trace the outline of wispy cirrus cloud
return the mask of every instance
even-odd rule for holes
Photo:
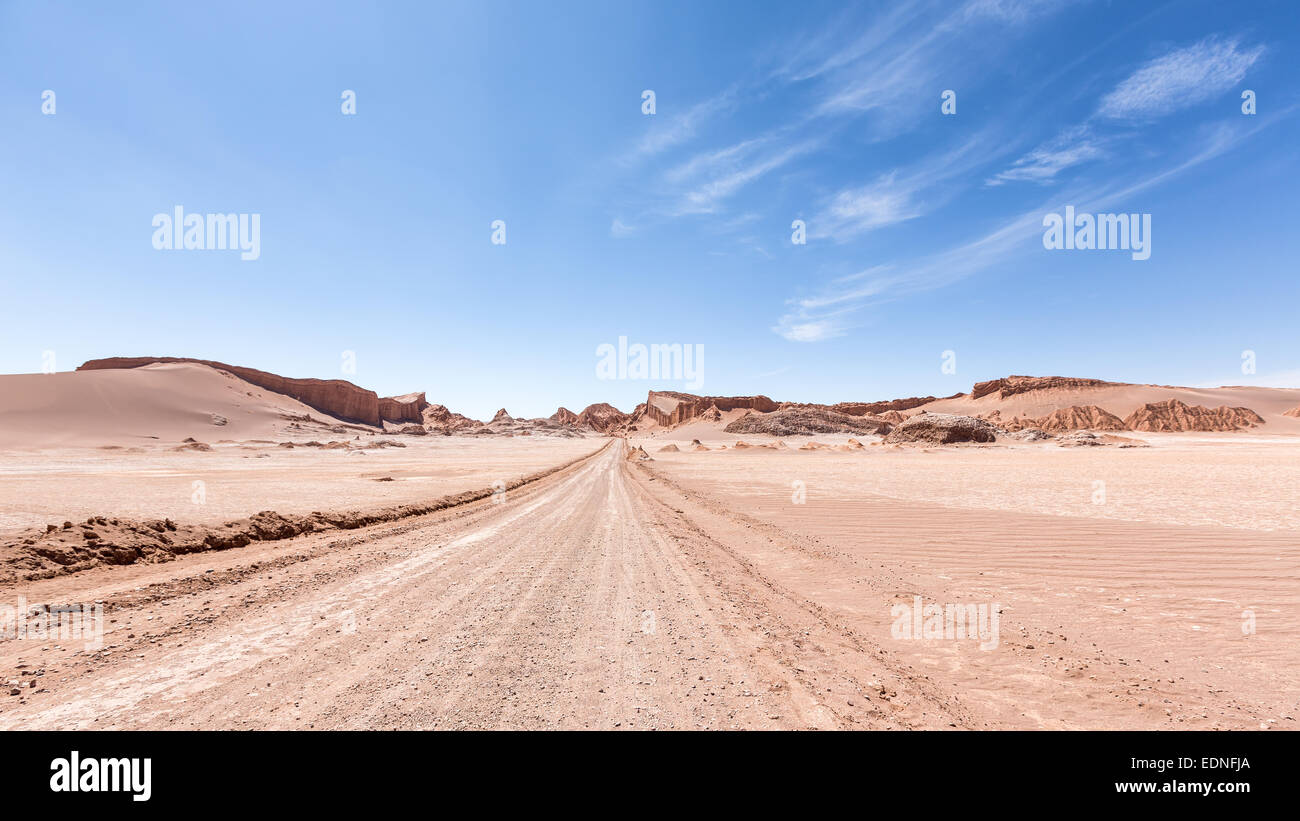
[[[789,300],[790,307],[772,329],[791,342],[816,342],[840,336],[853,326],[851,315],[873,304],[903,295],[943,287],[992,267],[1040,246],[1033,241],[1041,237],[1043,215],[1066,201],[1086,210],[1104,210],[1117,207],[1140,192],[1159,186],[1214,158],[1219,157],[1263,129],[1293,113],[1291,107],[1251,127],[1224,124],[1203,129],[1197,146],[1183,159],[1133,182],[1125,175],[1103,183],[1063,192],[1050,201],[1003,222],[996,228],[975,239],[918,259],[874,266],[857,273],[830,281],[824,289],[812,296]]]
[[[943,0],[904,0],[886,5],[864,22],[860,10],[847,10],[833,22],[799,41],[772,70],[736,80],[727,90],[653,125],[622,161],[627,166],[662,157],[676,159],[647,189],[657,204],[647,206],[641,217],[673,218],[724,213],[729,200],[750,185],[836,141],[869,111],[866,139],[882,140],[924,119],[924,112],[936,108],[939,92],[968,71],[975,56],[967,46],[973,31],[1007,30],[1073,0],[971,0],[956,7]],[[844,238],[917,217],[947,198],[927,196],[928,182],[912,168],[894,172],[882,168],[871,182],[833,192],[822,204],[823,211],[810,235]],[[785,118],[722,146],[698,151],[682,161],[680,151],[699,142],[743,105],[782,98],[786,101],[772,108],[785,113]],[[658,117],[665,117],[661,97]],[[791,105],[795,94],[801,105]]]
[[[1067,130],[1051,140],[1039,146],[1013,163],[1010,167],[988,179],[986,185],[995,186],[1014,181],[1023,181],[1045,184],[1053,183],[1061,171],[1104,156],[1103,140],[1099,138],[1086,126],[1078,126]]]
[[[670,172],[669,178],[679,182],[697,180],[678,200],[671,212],[674,216],[717,213],[725,200],[737,193],[740,189],[797,158],[814,150],[821,142],[816,139],[807,139],[787,145],[774,145],[768,140],[751,140],[710,154],[702,160],[698,157],[687,163],[687,171]]]
[[[926,0],[897,4],[854,39],[813,64],[787,68],[781,73],[795,81],[817,79],[822,86],[821,98],[811,111],[817,117],[872,113],[885,115],[879,125],[887,134],[914,120],[944,88],[953,87],[956,78],[968,75],[973,52],[965,46],[978,31],[997,29],[1018,26],[1061,9],[1073,0],[971,0],[953,9],[951,4]],[[829,47],[825,36],[817,44],[822,49]]]
[[[894,169],[863,185],[840,190],[830,197],[820,212],[815,215],[809,225],[810,236],[845,241],[870,231],[914,219],[934,210],[957,194],[964,185],[963,179],[973,171],[986,165],[1012,148],[998,129],[986,129],[976,133],[953,149],[933,154],[904,169]]]
[[[1154,118],[1204,102],[1226,91],[1242,80],[1248,71],[1266,53],[1263,46],[1243,47],[1239,38],[1225,39],[1218,36],[1211,36],[1189,46],[1170,52],[1143,65],[1102,99],[1098,111],[1099,116],[1115,119]]]
[[[970,0],[963,8],[963,13],[966,18],[986,17],[1008,23],[1021,24],[1041,14],[1051,12],[1069,4],[1073,0]]]
[[[662,120],[655,120],[654,125],[636,145],[633,156],[639,158],[657,155],[694,139],[702,128],[710,121],[732,109],[736,103],[736,90],[732,88],[693,105],[681,113],[668,115]]]
[[[813,220],[811,233],[814,238],[830,237],[841,241],[849,239],[871,230],[916,218],[922,214],[922,209],[915,199],[919,187],[914,179],[901,179],[895,170],[864,186],[840,191],[833,196],[826,206]]]

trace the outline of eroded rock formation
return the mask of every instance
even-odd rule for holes
[[[578,415],[564,407],[560,407],[553,415],[549,417],[550,421],[563,425],[569,426],[577,424],[578,419]]]
[[[1121,384],[1094,379],[1061,377],[1057,376],[1039,377],[1014,375],[1003,378],[975,383],[970,395],[974,400],[997,392],[1000,398],[1005,398],[1030,391],[1057,388],[1073,389],[1091,387],[1100,387]]]
[[[974,417],[951,414],[923,412],[909,418],[891,431],[884,439],[884,443],[923,442],[937,444],[950,444],[964,442],[993,442],[997,438],[994,426],[988,422]]]
[[[599,433],[607,433],[621,427],[627,423],[631,417],[607,403],[597,403],[588,406],[577,417],[576,424],[580,426],[586,426]]]
[[[765,396],[745,396],[729,397],[703,396],[667,391],[649,391],[644,413],[647,417],[662,426],[672,426],[717,410],[719,419],[721,413],[739,408],[762,412],[770,412],[778,409],[779,404]]]
[[[837,412],[823,408],[807,407],[783,408],[767,414],[751,412],[727,425],[723,430],[727,433],[767,434],[776,436],[807,435],[826,433],[883,434],[889,432],[893,426],[890,422],[874,416],[856,416]]]
[[[1133,412],[1125,421],[1125,425],[1129,430],[1155,432],[1211,431],[1231,431],[1263,424],[1265,420],[1250,408],[1222,406],[1212,409],[1201,405],[1190,406],[1176,398],[1147,404]]]
[[[423,423],[423,411],[430,406],[423,392],[417,392],[395,397],[387,397],[379,398],[378,403],[379,418],[384,421]]]

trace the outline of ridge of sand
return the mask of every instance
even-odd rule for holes
[[[178,441],[190,436],[198,440],[275,438],[286,417],[322,419],[321,412],[286,395],[267,390],[206,365],[190,363],[153,364],[131,369],[111,369],[38,374],[0,375],[0,448],[28,450],[64,446],[134,446],[158,440]],[[326,416],[321,420],[328,425],[343,426],[342,420]]]

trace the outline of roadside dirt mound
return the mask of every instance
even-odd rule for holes
[[[271,510],[215,526],[178,524],[170,519],[138,520],[97,516],[75,525],[69,521],[23,532],[0,543],[0,583],[47,578],[104,565],[167,562],[187,553],[238,548],[254,542],[286,539],[308,533],[332,530],[345,530],[417,516],[490,497],[500,489],[488,487],[445,496],[427,502],[361,511],[314,512],[308,515],[284,515]],[[506,482],[507,491],[543,478],[590,458],[596,451],[567,463]]]
[[[973,417],[950,414],[930,413],[922,413],[912,417],[892,430],[883,440],[887,443],[920,442],[936,444],[951,444],[965,442],[993,442],[997,438],[994,426],[987,421]]]
[[[680,449],[674,444],[669,444],[665,446],[660,448],[658,451],[662,453],[667,452],[680,452]]]
[[[814,441],[809,441],[800,446],[799,450],[804,451],[827,450],[832,449],[832,446],[828,444]]]
[[[1282,412],[1284,416],[1300,418],[1300,406],[1296,406],[1298,407]]]
[[[638,446],[634,448],[630,447],[627,452],[626,459],[630,461],[649,461],[653,458],[646,452],[642,446]]]
[[[189,451],[210,452],[214,449],[208,444],[190,439],[181,445],[171,448],[172,451],[179,452]]]
[[[757,413],[751,412],[727,425],[723,432],[733,433],[769,434],[777,436],[810,435],[822,433],[886,434],[893,428],[892,424],[878,417],[866,416],[857,416],[811,407],[788,407],[769,413]]]
[[[1126,428],[1130,430],[1153,432],[1176,432],[1199,431],[1208,432],[1233,431],[1262,424],[1266,421],[1250,408],[1221,406],[1213,409],[1198,405],[1190,406],[1176,399],[1170,399],[1162,402],[1150,403],[1135,411],[1125,421]]]

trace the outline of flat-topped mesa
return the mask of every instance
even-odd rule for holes
[[[430,406],[424,392],[416,392],[394,397],[387,397],[379,398],[378,403],[379,416],[383,421],[423,423],[423,411]]]
[[[781,405],[766,396],[700,396],[669,391],[649,391],[645,408],[646,416],[662,426],[672,426],[702,415],[715,406],[721,413],[739,408],[767,413],[775,410]]]
[[[194,363],[226,371],[256,386],[291,397],[321,412],[342,420],[378,426],[382,423],[379,398],[375,392],[361,388],[344,380],[331,380],[287,378],[255,369],[200,359],[177,357],[115,357],[87,361],[76,370],[132,369],[156,363]]]
[[[608,403],[596,403],[586,407],[576,418],[575,424],[579,426],[584,425],[599,433],[609,433],[627,424],[631,417]]]

